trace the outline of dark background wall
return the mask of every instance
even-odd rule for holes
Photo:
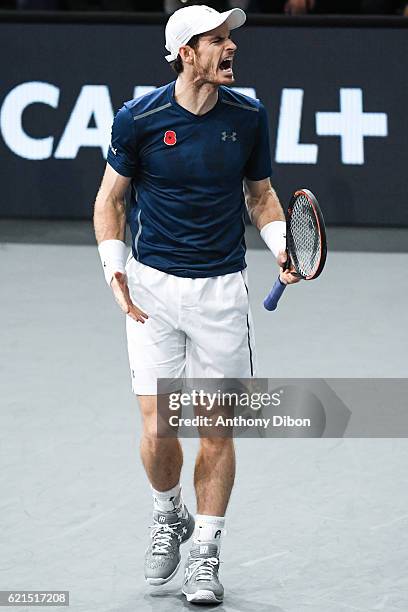
[[[408,226],[408,208],[406,204],[408,147],[406,111],[408,107],[408,87],[404,57],[408,57],[407,28],[381,27],[341,27],[326,21],[327,26],[295,27],[283,22],[275,25],[250,25],[233,34],[239,48],[236,64],[236,86],[248,88],[265,103],[269,114],[274,171],[273,182],[284,203],[296,187],[310,187],[319,197],[328,223],[340,225],[369,225]],[[3,52],[0,58],[0,149],[2,182],[0,217],[89,218],[103,171],[113,113],[127,100],[134,96],[135,87],[158,86],[173,79],[173,74],[164,59],[163,28],[162,24],[108,23],[0,23],[0,36]]]

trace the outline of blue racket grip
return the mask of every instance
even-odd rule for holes
[[[284,291],[286,287],[286,284],[282,283],[279,277],[275,282],[273,287],[269,294],[265,299],[263,303],[265,308],[269,311],[273,311],[276,309],[278,302]]]

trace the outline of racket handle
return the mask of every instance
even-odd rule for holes
[[[286,287],[286,284],[282,283],[279,277],[275,282],[273,287],[269,294],[265,299],[263,303],[265,308],[269,311],[273,311],[276,309],[278,302],[284,291]]]

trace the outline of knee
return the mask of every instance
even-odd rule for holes
[[[138,396],[142,421],[142,435],[145,440],[151,444],[154,444],[157,440],[157,398],[154,396]]]
[[[157,420],[154,416],[153,418],[146,418],[143,420],[142,439],[142,445],[150,449],[150,452],[157,454],[167,455],[168,453],[175,454],[180,446],[179,439],[175,436],[163,436],[158,435],[158,427]],[[159,434],[161,430],[159,427]]]
[[[224,438],[218,437],[210,438],[206,438],[202,437],[204,438],[200,438],[200,443],[201,451],[206,454],[221,454],[229,451],[233,451],[234,445],[232,438]]]
[[[155,418],[153,419],[144,419],[143,424],[142,436],[145,442],[150,446],[158,446],[161,439],[157,435],[157,422]]]

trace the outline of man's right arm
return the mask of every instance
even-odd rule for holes
[[[149,317],[133,303],[130,297],[125,270],[126,247],[124,242],[125,238],[126,217],[125,208],[125,195],[131,179],[123,176],[116,172],[111,166],[107,164],[100,188],[95,202],[94,213],[94,228],[99,251],[104,269],[105,279],[112,289],[116,300],[123,311],[136,321],[143,323]]]
[[[100,188],[96,199],[94,211],[94,225],[96,238],[98,245],[103,241],[112,239],[124,241],[126,220],[125,209],[125,194],[130,183],[131,179],[120,175],[108,164],[107,164]]]

